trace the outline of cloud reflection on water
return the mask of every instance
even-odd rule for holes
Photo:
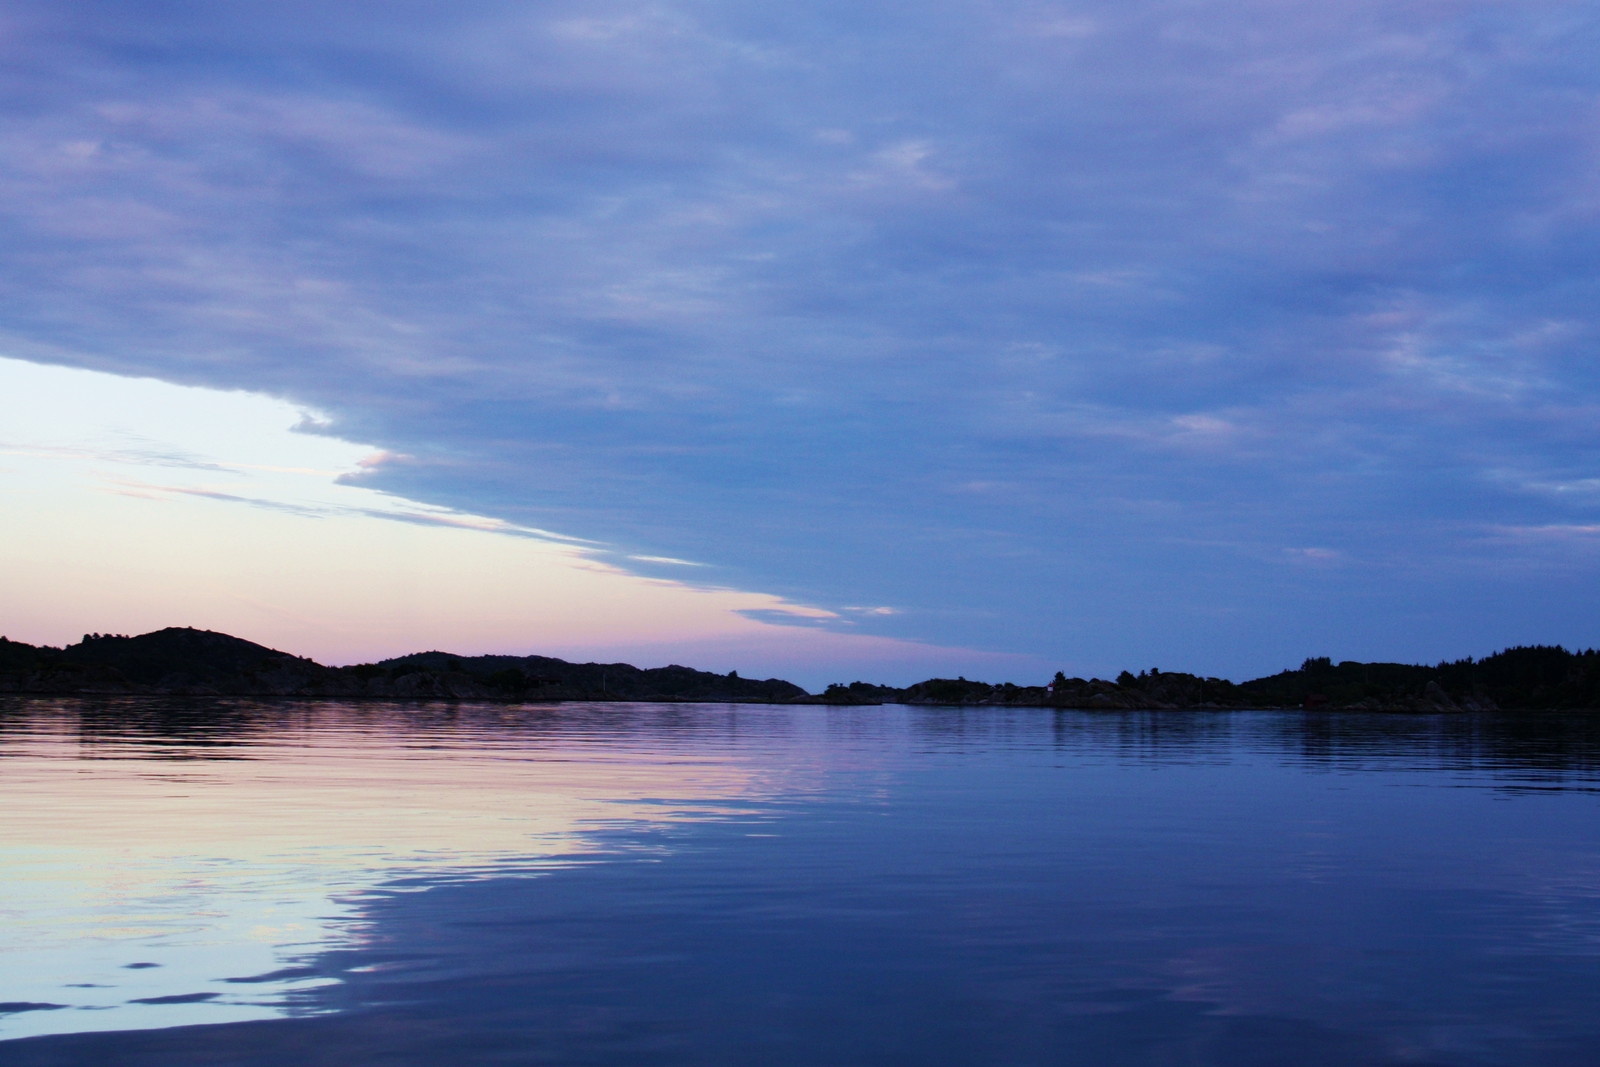
[[[1600,988],[1600,858],[1592,833],[1600,772],[1600,721],[1591,715],[1330,715],[1294,712],[1075,712],[1011,709],[684,706],[278,705],[247,701],[49,701],[0,703],[0,803],[36,815],[0,839],[9,848],[65,847],[103,870],[54,872],[100,911],[49,890],[47,870],[17,891],[38,922],[17,944],[107,980],[113,991],[41,985],[0,991],[6,999],[106,998],[112,1011],[25,1011],[8,1028],[152,1027],[255,1013],[256,1022],[107,1034],[59,1034],[4,1047],[18,1067],[114,1061],[121,1066],[543,1062],[614,1064],[1016,1063],[1147,1064],[1587,1064]],[[290,936],[283,921],[253,941],[252,908],[287,902],[318,922]]]

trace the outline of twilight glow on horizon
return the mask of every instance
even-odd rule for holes
[[[939,673],[1028,680],[1152,667],[1248,678],[1320,656],[1429,662],[1534,642],[1595,646],[1600,544],[1600,5],[1592,2],[970,3],[764,5],[730,2],[18,2],[0,14],[0,280],[0,552],[5,578],[0,633],[57,644],[86,632],[201,625],[334,663],[436,648],[681,663],[818,684],[857,677],[901,683]]]
[[[871,674],[913,675],[960,663],[968,671],[1041,667],[1025,660],[824,629],[849,624],[833,613],[764,595],[629,574],[630,560],[598,545],[400,498],[361,485],[372,450],[305,430],[318,418],[273,399],[0,359],[0,405],[7,436],[0,440],[0,470],[13,511],[29,518],[8,528],[7,637],[61,645],[79,638],[83,618],[104,620],[105,632],[145,632],[178,622],[236,634],[333,664],[371,661],[426,648],[668,662],[675,657],[753,673],[787,673],[822,687],[830,677],[822,666]]]

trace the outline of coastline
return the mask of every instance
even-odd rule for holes
[[[434,650],[373,663],[334,668],[222,633],[190,628],[170,628],[138,636],[89,634],[78,644],[57,648],[0,639],[0,694],[39,696],[247,697],[304,700],[465,701],[523,704],[653,702],[683,704],[736,703],[757,705],[1027,707],[1073,710],[1282,710],[1425,713],[1600,709],[1600,653],[1543,646],[1511,648],[1480,660],[1465,659],[1433,666],[1308,659],[1297,669],[1243,682],[1154,669],[1122,673],[1114,680],[1069,678],[1060,672],[1045,686],[934,678],[903,687],[857,682],[833,684],[817,695],[781,678],[755,679],[673,665],[643,669],[624,663],[574,663],[542,656],[463,656]]]

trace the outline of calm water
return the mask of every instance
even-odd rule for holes
[[[527,708],[11,699],[0,711],[0,1064],[1090,1064],[1597,1064],[1600,1053],[1600,721],[1584,717],[1338,717],[1290,713],[1066,713],[1038,710],[610,705]]]

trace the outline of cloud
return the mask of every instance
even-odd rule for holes
[[[1600,541],[1600,523],[1585,524],[1552,524],[1536,526],[1502,526],[1492,528],[1491,533],[1496,536],[1514,541],[1524,542],[1586,545]]]
[[[794,613],[779,609],[742,609],[737,613],[750,620],[773,625],[812,628],[826,628],[832,619]]]
[[[319,4],[181,6],[23,0],[11,26],[0,116],[0,300],[11,354],[182,383],[264,391],[317,413],[305,427],[381,448],[359,484],[526,530],[595,542],[636,563],[697,560],[731,582],[826,606],[872,633],[1117,664],[1122,654],[1231,672],[1295,661],[1323,639],[1281,623],[1314,600],[1330,633],[1392,617],[1395,640],[1482,646],[1511,638],[1506,620],[1438,577],[1417,586],[1331,584],[1333,568],[1284,568],[1280,545],[1327,545],[1353,559],[1449,559],[1471,547],[1473,529],[1590,523],[1593,494],[1519,489],[1592,480],[1600,293],[1596,31],[1579,0],[1536,5],[1254,2],[1204,10],[1153,3],[775,9],[747,3]],[[1581,629],[1586,563],[1546,590],[1502,589]],[[845,613],[843,605],[882,603],[895,615]],[[1419,604],[1459,605],[1415,623]]]
[[[1303,547],[1301,548],[1287,548],[1283,551],[1289,558],[1296,561],[1314,564],[1329,564],[1343,559],[1343,553],[1335,549],[1316,547]]]
[[[376,495],[385,505],[381,507],[323,503],[309,503],[242,495],[204,487],[163,485],[117,477],[106,482],[107,491],[153,499],[173,494],[248,505],[308,517],[357,516],[409,524],[466,530],[571,546],[598,546],[593,542],[541,530],[517,526],[503,520],[421,505],[408,501]],[[198,469],[270,470],[279,473],[320,474],[303,468],[275,468],[262,465],[241,465],[206,464],[194,465]],[[135,455],[103,456],[91,457],[137,464],[143,457]],[[66,458],[91,458],[66,452],[36,452],[40,455],[60,455]],[[667,562],[693,566],[698,565],[675,560],[645,559],[646,562]],[[345,484],[335,477],[333,484]]]
[[[7,587],[7,625],[13,637],[55,644],[92,624],[132,633],[181,622],[226,630],[326,660],[374,659],[427,646],[471,652],[514,650],[593,657],[599,650],[633,648],[650,662],[687,661],[684,652],[717,648],[739,668],[774,663],[813,685],[839,662],[873,661],[897,672],[919,662],[994,662],[979,652],[816,629],[840,618],[834,612],[764,593],[648,577],[614,561],[614,551],[483,516],[423,504],[336,480],[331,473],[371,454],[371,449],[329,436],[296,434],[294,407],[271,398],[129,381],[109,375],[0,360],[0,420],[25,444],[3,472],[6,498],[28,521],[9,523],[0,534],[0,547],[17,578]],[[143,440],[152,446],[143,454],[51,444],[74,440],[91,446],[107,433],[98,413],[121,410],[126,425],[113,436]],[[197,460],[176,467],[164,461],[170,452]],[[260,463],[274,451],[299,462]]]

